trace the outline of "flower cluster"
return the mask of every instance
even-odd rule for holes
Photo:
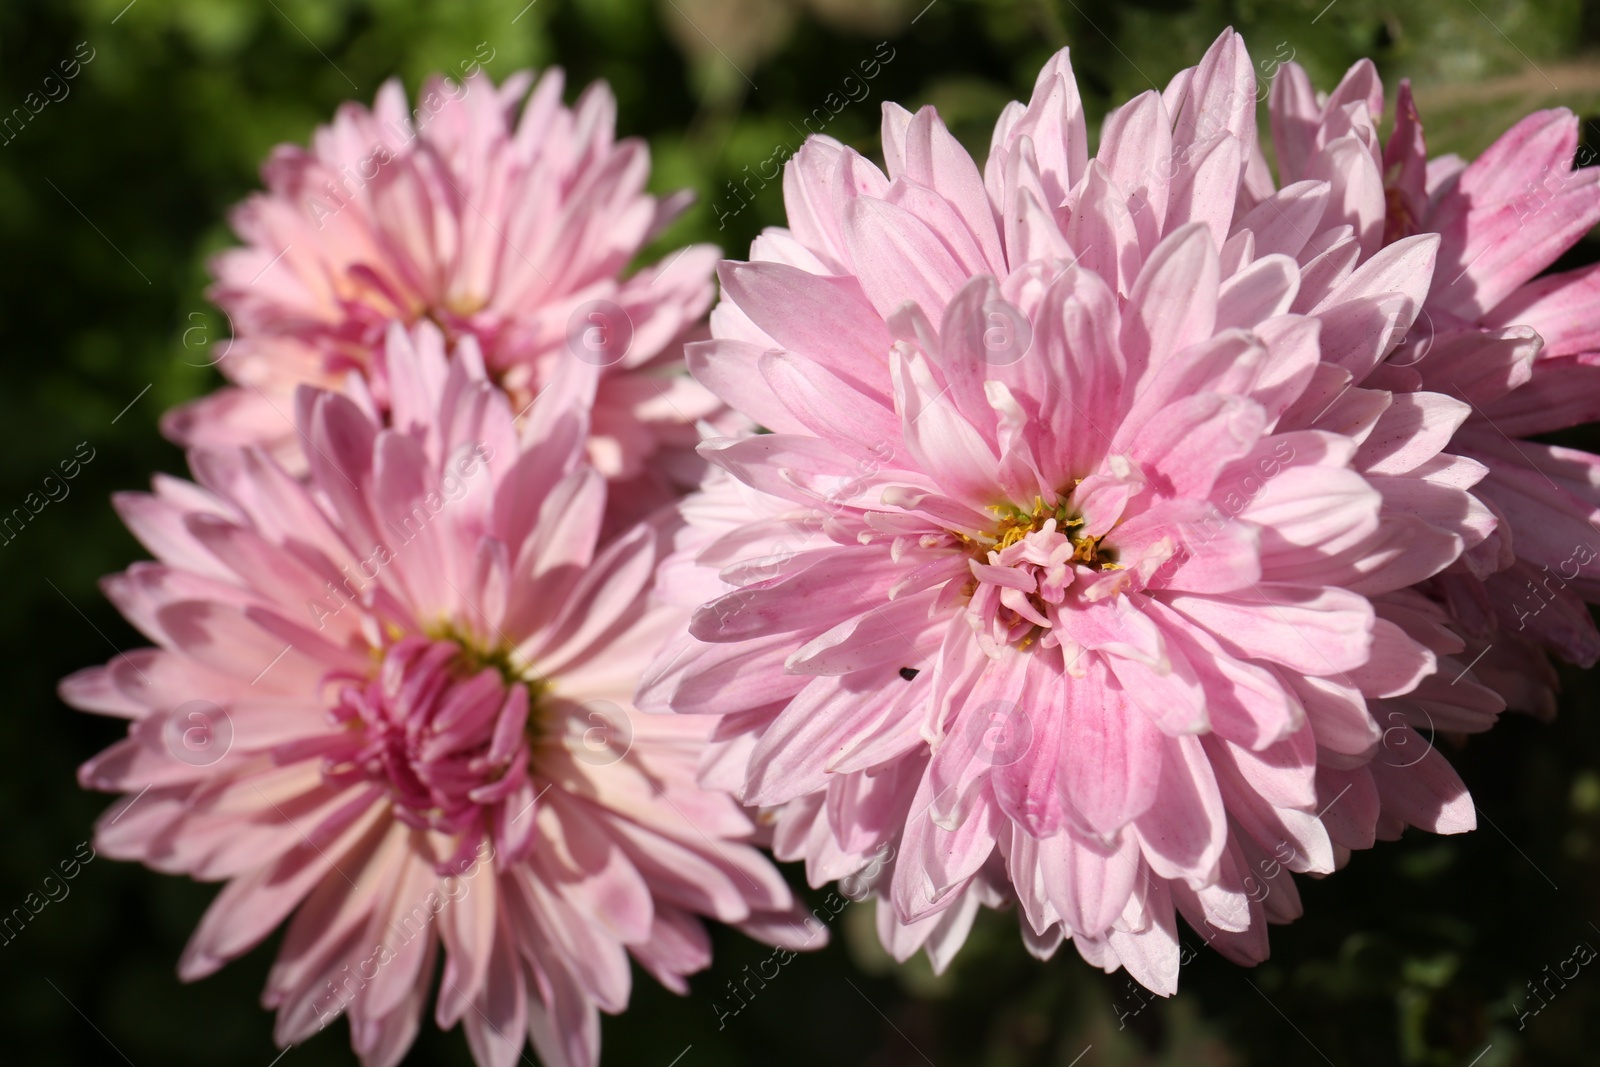
[[[84,786],[129,795],[101,820],[98,850],[225,885],[181,958],[184,978],[205,976],[288,924],[264,994],[286,1046],[345,1016],[363,1064],[397,1064],[414,1040],[441,955],[436,1022],[462,1025],[478,1063],[595,1064],[599,1014],[625,1008],[632,961],[673,990],[709,962],[708,917],[774,944],[781,964],[820,933],[760,848],[875,903],[883,946],[947,966],[982,908],[1015,908],[1027,950],[1047,958],[1067,940],[1090,963],[1169,995],[1184,961],[1178,916],[1231,960],[1264,960],[1268,928],[1301,912],[1291,873],[1327,874],[1408,827],[1453,834],[1475,827],[1472,799],[1432,739],[1487,730],[1503,710],[1553,711],[1553,656],[1590,666],[1600,647],[1585,601],[1600,599],[1600,457],[1526,439],[1600,416],[1600,272],[1541,273],[1600,219],[1600,170],[1573,169],[1578,120],[1559,109],[1527,117],[1474,162],[1428,158],[1418,111],[1403,82],[1388,142],[1377,138],[1385,92],[1367,61],[1322,97],[1293,61],[1277,65],[1269,102],[1274,175],[1256,129],[1257,78],[1242,39],[1225,31],[1196,66],[1107,114],[1094,149],[1067,51],[1045,64],[1029,101],[1004,108],[981,166],[928,109],[883,106],[883,167],[827,136],[812,136],[784,167],[787,221],[718,269],[722,297],[711,313],[713,248],[693,245],[630,274],[629,263],[686,203],[647,195],[644,146],[613,140],[614,103],[603,85],[564,107],[560,73],[429,82],[414,114],[395,83],[266,164],[266,188],[234,217],[243,246],[217,257],[212,295],[234,323],[222,390],[168,414],[195,477],[116,499],[124,520],[155,557],[105,581],[107,596],[156,644],[65,680],[68,704],[130,720],[128,737],[83,765]]]
[[[181,977],[204,977],[288,923],[263,996],[286,1047],[346,1016],[355,1051],[369,1067],[398,1063],[414,1040],[441,955],[435,1021],[462,1027],[480,1065],[518,1064],[529,1040],[545,1063],[587,1067],[599,1059],[599,1013],[624,1009],[634,963],[676,992],[711,959],[703,917],[731,924],[788,951],[823,945],[760,846],[764,833],[733,798],[694,781],[715,718],[640,715],[631,695],[654,649],[689,617],[654,594],[654,567],[677,527],[673,485],[695,476],[693,423],[720,405],[681,371],[681,341],[710,303],[712,249],[689,247],[661,267],[620,275],[639,247],[683,206],[644,195],[647,161],[641,144],[613,142],[611,96],[599,85],[565,109],[560,72],[547,72],[517,114],[530,80],[431,82],[413,119],[396,85],[385,86],[373,112],[349,104],[309,151],[280,148],[266,167],[269,193],[250,200],[235,221],[248,246],[219,256],[214,294],[238,331],[218,368],[238,383],[170,414],[165,426],[189,447],[194,483],[158,475],[153,493],[117,497],[121,517],[156,558],[105,581],[106,595],[156,644],[65,680],[68,704],[131,720],[128,736],[80,769],[85,787],[129,794],[102,818],[95,841],[103,854],[225,884],[182,957]]]
[[[1516,645],[1533,639],[1587,662],[1584,586],[1595,457],[1504,439],[1585,419],[1590,272],[1529,281],[1600,217],[1600,189],[1591,173],[1571,171],[1577,120],[1563,112],[1529,118],[1474,164],[1427,162],[1409,95],[1387,149],[1374,139],[1383,94],[1368,63],[1319,100],[1294,64],[1280,69],[1271,102],[1281,190],[1256,139],[1254,71],[1241,39],[1225,32],[1196,67],[1109,113],[1093,156],[1067,53],[1045,65],[1030,101],[1005,108],[981,169],[929,110],[884,109],[884,170],[843,145],[815,137],[790,165],[785,188],[790,226],[762,234],[746,262],[724,264],[712,340],[688,350],[695,377],[772,433],[710,441],[701,451],[724,472],[704,487],[662,580],[669,596],[696,609],[688,633],[668,645],[640,693],[645,708],[724,715],[703,779],[774,811],[778,857],[804,860],[814,885],[851,874],[887,845],[897,858],[879,886],[879,934],[901,959],[922,946],[941,967],[961,944],[979,906],[1017,904],[1025,943],[1042,957],[1069,939],[1086,960],[1170,994],[1180,966],[1177,914],[1233,960],[1264,959],[1267,923],[1295,918],[1299,897],[1279,869],[1324,874],[1409,825],[1452,834],[1476,824],[1466,789],[1431,742],[1435,731],[1480,732],[1508,705],[1534,706],[1547,679]],[[1522,585],[1566,565],[1526,634],[1514,634]],[[1531,208],[1523,179],[1548,174]]]

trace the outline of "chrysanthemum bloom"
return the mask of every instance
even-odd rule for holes
[[[776,806],[779,856],[804,856],[814,882],[839,877],[894,849],[879,932],[899,956],[925,944],[937,963],[959,946],[977,906],[1015,895],[1030,949],[1046,955],[1068,936],[1087,959],[1169,993],[1179,969],[1175,908],[1233,959],[1265,956],[1265,923],[1299,911],[1287,870],[1321,872],[1406,823],[1448,833],[1473,827],[1472,803],[1450,768],[1404,720],[1378,722],[1369,704],[1413,691],[1451,645],[1399,592],[1440,571],[1492,530],[1492,517],[1464,491],[1481,470],[1438,451],[1467,409],[1450,398],[1352,387],[1396,343],[1431,283],[1437,237],[1403,240],[1351,273],[1291,254],[1293,224],[1229,236],[1254,138],[1251,62],[1231,31],[1165,92],[1145,94],[1108,116],[1093,160],[1066,52],[1045,66],[1030,103],[1004,111],[982,173],[930,110],[884,109],[885,174],[842,145],[814,137],[789,165],[784,183],[790,226],[757,239],[750,263],[725,265],[711,342],[688,353],[696,378],[772,434],[707,443],[701,452],[727,472],[685,509],[691,528],[662,578],[670,597],[702,600],[688,636],[668,646],[639,696],[643,705],[726,716],[706,779],[740,787],[747,803]]]
[[[1340,255],[1350,270],[1388,244],[1426,232],[1440,235],[1438,274],[1409,340],[1367,378],[1369,383],[1393,390],[1436,389],[1472,405],[1449,448],[1483,463],[1488,475],[1473,489],[1502,519],[1496,533],[1423,588],[1473,646],[1465,656],[1483,655],[1475,670],[1515,706],[1540,713],[1554,713],[1553,677],[1539,646],[1587,667],[1600,658],[1600,637],[1583,601],[1600,601],[1600,456],[1524,439],[1600,418],[1600,268],[1590,267],[1536,278],[1600,219],[1600,168],[1574,170],[1579,120],[1565,108],[1537,112],[1522,120],[1470,165],[1452,155],[1428,161],[1420,119],[1407,82],[1400,83],[1394,131],[1384,146],[1375,133],[1384,105],[1383,87],[1371,62],[1361,61],[1326,98],[1317,98],[1303,69],[1291,62],[1276,72],[1271,98],[1273,142],[1282,178],[1297,201],[1319,195],[1317,178],[1330,184],[1326,212],[1307,229],[1351,225]]]
[[[445,951],[435,1017],[443,1028],[461,1021],[480,1065],[515,1065],[529,1037],[546,1064],[592,1065],[598,1056],[598,1010],[621,1012],[630,993],[629,957],[675,991],[710,959],[702,915],[794,947],[818,940],[797,935],[785,882],[749,841],[754,828],[736,803],[693,782],[713,719],[638,715],[629,696],[651,652],[685,617],[649,593],[663,527],[644,523],[606,545],[595,542],[608,488],[584,456],[584,417],[593,375],[562,374],[534,407],[520,441],[506,397],[488,383],[470,338],[447,365],[439,332],[421,326],[415,346],[397,326],[387,347],[393,428],[384,428],[367,399],[302,388],[298,408],[310,476],[302,483],[260,449],[196,450],[190,460],[200,485],[158,477],[155,493],[120,496],[118,510],[160,562],[138,564],[106,582],[107,594],[156,644],[65,680],[61,694],[74,707],[133,719],[129,735],[81,768],[85,786],[133,794],[102,818],[95,841],[106,854],[227,884],[206,914],[179,964],[185,980],[206,976],[290,920],[263,999],[278,1012],[277,1041],[296,1044],[344,1013],[365,1064],[396,1064],[413,1041],[441,947]]]
[[[351,374],[363,376],[380,406],[393,398],[381,346],[388,322],[432,320],[452,339],[475,338],[490,374],[520,411],[547,382],[560,359],[577,357],[603,367],[592,420],[593,461],[609,478],[634,479],[653,461],[658,477],[689,476],[697,420],[716,412],[715,400],[681,373],[683,338],[711,304],[714,246],[686,247],[655,266],[624,276],[630,261],[689,203],[686,194],[660,201],[645,192],[649,149],[639,139],[614,140],[615,100],[603,82],[590,85],[572,110],[562,105],[563,73],[551,69],[528,94],[532,75],[519,73],[497,87],[481,72],[458,83],[436,77],[425,85],[414,113],[397,81],[382,87],[371,110],[348,102],[306,148],[281,145],[262,169],[267,189],[243,202],[232,221],[245,245],[216,257],[211,298],[227,313],[236,337],[213,346],[217,368],[237,384],[171,413],[165,429],[180,444],[274,445],[285,462],[295,462],[292,392],[300,382],[341,390]]]

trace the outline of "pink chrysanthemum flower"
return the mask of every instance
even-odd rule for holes
[[[1600,419],[1600,269],[1594,266],[1536,278],[1600,220],[1600,168],[1574,170],[1579,120],[1565,108],[1542,111],[1524,118],[1470,165],[1455,156],[1427,159],[1422,126],[1407,82],[1400,83],[1395,128],[1384,146],[1375,134],[1384,106],[1383,86],[1370,61],[1353,66],[1332,94],[1318,98],[1304,70],[1291,62],[1277,71],[1270,99],[1275,153],[1285,188],[1277,199],[1302,205],[1323,196],[1329,206],[1308,228],[1349,225],[1355,233],[1344,254],[1350,270],[1390,243],[1433,232],[1440,236],[1437,277],[1408,341],[1368,376],[1367,382],[1392,390],[1436,389],[1471,404],[1470,416],[1452,438],[1450,449],[1482,463],[1487,473],[1473,490],[1502,519],[1495,533],[1423,588],[1471,645],[1464,657],[1481,657],[1475,670],[1516,707],[1544,714],[1554,713],[1554,677],[1537,648],[1542,646],[1586,667],[1600,658],[1600,636],[1583,601],[1600,602],[1600,456],[1524,439]],[[1256,190],[1270,192],[1270,175]]]
[[[61,694],[77,708],[133,719],[128,736],[81,768],[84,786],[133,794],[103,817],[95,841],[104,853],[226,885],[203,919],[179,965],[185,980],[208,975],[290,920],[263,999],[278,1012],[277,1041],[296,1044],[344,1013],[363,1064],[397,1064],[414,1038],[441,948],[445,957],[435,1017],[443,1028],[462,1021],[478,1064],[515,1065],[530,1038],[545,1063],[587,1067],[598,1059],[598,1011],[621,1012],[630,994],[630,958],[675,991],[710,959],[703,915],[800,948],[785,882],[750,842],[754,827],[731,798],[699,789],[693,776],[714,719],[637,714],[630,693],[651,652],[685,617],[651,597],[652,572],[666,527],[652,522],[597,544],[608,484],[584,458],[584,414],[593,389],[593,370],[573,363],[533,408],[520,439],[506,397],[487,382],[474,340],[464,339],[448,364],[439,331],[424,324],[412,340],[396,325],[387,344],[392,428],[385,428],[368,398],[302,388],[297,405],[309,479],[294,479],[262,449],[194,450],[190,461],[200,485],[158,476],[154,493],[118,497],[123,518],[157,557],[107,581],[107,595],[157,644],[66,679]]]
[[[885,945],[901,957],[924,945],[939,964],[962,942],[977,906],[1018,899],[1029,948],[1048,955],[1067,937],[1088,960],[1170,993],[1179,969],[1175,909],[1235,960],[1265,956],[1265,922],[1292,919],[1300,907],[1287,871],[1322,872],[1407,824],[1453,833],[1473,827],[1473,807],[1456,775],[1386,700],[1410,693],[1459,645],[1406,589],[1440,571],[1491,532],[1492,516],[1465,492],[1482,469],[1439,452],[1467,406],[1430,392],[1402,395],[1354,386],[1394,345],[1430,287],[1437,237],[1402,240],[1355,271],[1334,269],[1269,227],[1236,234],[1233,220],[1255,141],[1252,66],[1231,31],[1163,94],[1148,93],[1108,115],[1094,158],[1065,51],[1042,70],[1031,102],[1004,110],[982,173],[930,110],[884,109],[886,174],[840,144],[814,137],[787,167],[788,227],[759,237],[747,263],[725,264],[712,341],[688,353],[696,378],[773,433],[708,443],[701,452],[727,472],[684,508],[691,527],[661,579],[669,597],[700,603],[688,636],[668,646],[640,694],[642,705],[725,715],[704,779],[741,789],[747,803],[779,806],[775,847],[821,883],[894,853],[878,916]]]
[[[286,463],[296,462],[291,395],[301,382],[341,390],[350,374],[363,376],[379,405],[391,403],[392,386],[381,353],[388,322],[432,320],[452,339],[475,338],[490,374],[520,411],[547,382],[559,361],[572,355],[603,367],[591,425],[593,461],[611,479],[638,479],[651,461],[659,477],[694,484],[694,422],[717,411],[714,399],[680,372],[682,338],[711,304],[714,246],[694,245],[630,276],[624,273],[646,243],[682,211],[687,194],[660,201],[645,192],[649,150],[639,139],[614,140],[615,100],[603,82],[589,86],[573,110],[562,106],[563,73],[551,69],[528,94],[532,75],[519,72],[497,88],[481,73],[457,83],[435,77],[426,84],[413,113],[398,82],[386,83],[371,110],[352,102],[341,107],[332,124],[316,131],[309,149],[288,145],[277,148],[262,171],[267,189],[236,209],[232,225],[246,244],[216,257],[211,298],[228,314],[236,337],[215,346],[218,368],[237,385],[176,410],[165,423],[170,436],[186,445],[274,445]]]

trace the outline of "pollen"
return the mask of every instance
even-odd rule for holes
[[[1085,520],[1073,512],[1069,492],[1059,494],[1059,503],[1048,506],[1039,495],[1035,497],[1030,509],[1011,504],[990,505],[988,509],[998,517],[995,533],[995,543],[986,550],[1002,551],[1050,525],[1071,541],[1074,547],[1072,561],[1096,569],[1114,567],[1109,551],[1101,548],[1103,536],[1089,536],[1078,533]]]

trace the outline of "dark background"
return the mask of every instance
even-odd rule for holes
[[[206,366],[226,327],[202,297],[205,255],[229,242],[224,212],[257,184],[256,167],[274,142],[303,141],[343,98],[370,100],[383,78],[456,68],[487,43],[496,80],[523,66],[565,65],[571,89],[607,77],[620,97],[622,130],[651,140],[657,189],[695,186],[702,202],[664,241],[715,240],[737,257],[761,226],[782,221],[776,183],[738,210],[726,183],[754,174],[861,61],[894,50],[864,99],[832,119],[827,132],[876,155],[878,103],[935,104],[981,160],[998,108],[1027,91],[1048,54],[1069,44],[1092,114],[1171,77],[1230,22],[1244,32],[1258,62],[1295,56],[1325,90],[1358,55],[1374,56],[1390,85],[1412,76],[1433,151],[1475,153],[1529,109],[1560,104],[1600,117],[1600,12],[1575,0],[1334,0],[1147,0],[1117,4],[1069,0],[658,0],[328,0],[15,0],[0,5],[0,116],[10,112],[65,58],[94,54],[63,98],[0,146],[1,513],[16,506],[85,441],[95,456],[57,501],[1,548],[0,914],[18,906],[76,852],[108,798],[78,791],[74,767],[119,735],[122,724],[68,711],[53,694],[58,677],[143,642],[100,597],[94,581],[142,555],[110,510],[108,495],[184,465],[155,428],[159,412],[218,383]],[[685,1000],[640,977],[629,1013],[604,1024],[607,1063],[691,1067],[725,1064],[1175,1064],[1434,1064],[1478,1067],[1600,1063],[1600,961],[1585,968],[1534,1015],[1525,985],[1554,973],[1582,941],[1600,949],[1600,684],[1593,675],[1567,671],[1561,717],[1550,726],[1516,716],[1463,745],[1439,739],[1480,802],[1480,831],[1448,840],[1415,833],[1362,854],[1328,882],[1300,880],[1308,917],[1273,934],[1274,958],[1249,971],[1201,950],[1173,1000],[1141,1006],[1124,978],[1091,971],[1069,947],[1047,964],[1023,953],[1012,915],[986,913],[950,974],[935,978],[921,961],[892,971],[871,934],[871,904],[847,907],[825,952],[797,959],[719,1031],[716,993],[769,951],[721,931],[717,961]],[[29,1064],[271,1064],[270,1017],[256,1005],[273,944],[195,986],[177,983],[174,961],[214,889],[99,858],[0,951],[0,1046]],[[286,1067],[353,1063],[341,1023],[279,1060]],[[469,1063],[463,1037],[427,1025],[408,1063]],[[1600,258],[1586,241],[1566,265]]]

